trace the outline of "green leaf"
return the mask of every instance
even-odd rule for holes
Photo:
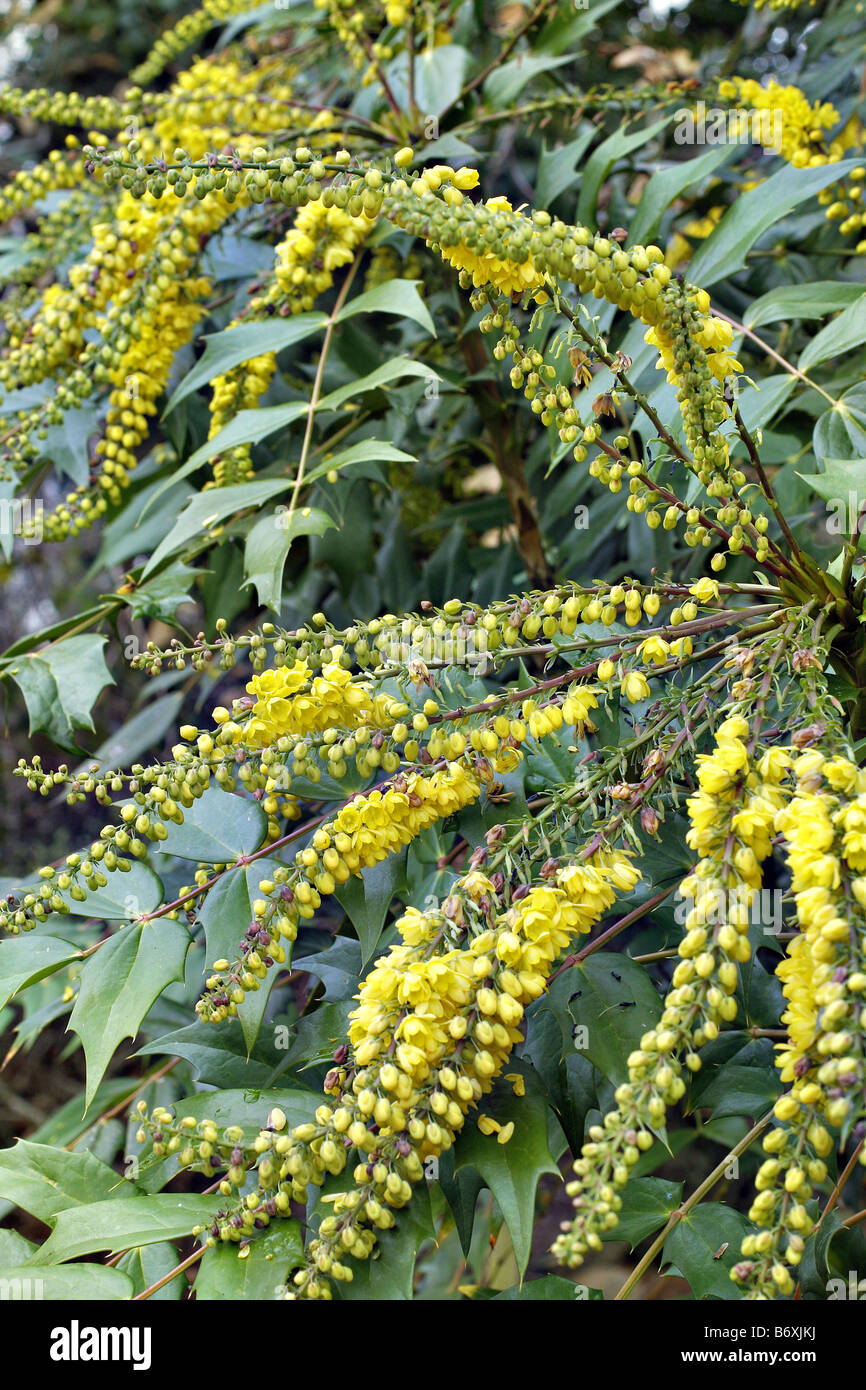
[[[599,145],[586,164],[581,181],[576,220],[585,225],[592,225],[595,221],[598,195],[602,185],[616,162],[646,144],[670,124],[673,116],[667,115],[658,121],[636,131],[624,127],[616,131]]]
[[[335,895],[351,921],[362,947],[362,964],[366,964],[374,954],[383,930],[389,906],[405,874],[406,856],[405,852],[390,856],[377,865],[363,870],[360,876],[352,876],[338,888]]]
[[[574,55],[570,53],[559,56],[543,55],[523,55],[499,65],[490,73],[483,86],[484,105],[491,110],[501,110],[511,105],[526,85],[537,76],[573,61]]]
[[[515,1062],[508,1067],[524,1077],[526,1095],[517,1098],[510,1083],[504,1078],[495,1085],[494,1092],[482,1104],[483,1113],[491,1113],[502,1126],[514,1121],[515,1133],[510,1143],[500,1144],[496,1135],[484,1136],[476,1125],[470,1124],[460,1137],[455,1148],[455,1172],[469,1165],[475,1168],[499,1205],[510,1235],[518,1268],[522,1276],[528,1262],[533,1232],[536,1186],[544,1173],[558,1173],[548,1144],[548,1106],[543,1089],[534,1071],[524,1063]]]
[[[63,939],[41,935],[35,932],[25,934],[0,941],[0,1009],[21,990],[56,972],[80,956],[80,949]]]
[[[348,998],[356,992],[362,971],[361,942],[351,937],[340,937],[325,949],[299,959],[293,956],[293,970],[310,972],[324,984],[324,998],[328,1000],[340,1000]]]
[[[346,1301],[383,1301],[411,1300],[413,1295],[413,1275],[418,1252],[424,1241],[434,1236],[429,1189],[424,1186],[416,1189],[411,1202],[395,1214],[396,1222],[395,1227],[380,1234],[377,1243],[378,1248],[371,1259],[360,1261],[352,1260],[353,1281],[339,1286],[340,1299]]]
[[[383,386],[398,378],[406,376],[423,378],[429,380],[441,380],[439,374],[426,364],[401,356],[389,360],[369,374],[337,389],[321,399],[317,407],[318,411],[335,410],[354,397]]]
[[[75,1151],[19,1139],[14,1148],[0,1151],[0,1197],[12,1202],[49,1226],[62,1211],[110,1199],[118,1203],[135,1197],[138,1189],[107,1164],[87,1150]]]
[[[815,319],[844,308],[863,295],[863,288],[861,284],[834,281],[811,281],[804,284],[785,285],[774,289],[757,299],[743,313],[743,323],[753,329],[770,322]]]
[[[328,322],[328,315],[315,311],[295,315],[285,319],[273,318],[237,325],[216,334],[203,336],[205,351],[192,369],[187,373],[167,404],[164,414],[169,414],[183,400],[200,388],[239,365],[259,355],[280,350],[323,331]]]
[[[239,946],[253,918],[252,903],[259,895],[258,883],[266,874],[265,862],[251,864],[244,872],[235,871],[222,877],[209,892],[200,912],[200,918],[205,930],[208,963],[221,958],[236,960]],[[248,990],[237,1010],[248,1055],[252,1050],[258,1037],[268,1000],[278,972],[274,967],[267,972],[258,990]]]
[[[583,154],[597,132],[593,126],[587,125],[574,139],[553,149],[543,147],[540,155],[536,183],[536,202],[539,207],[547,209],[577,178],[576,167]]]
[[[138,1196],[132,1201],[106,1200],[63,1210],[58,1214],[52,1234],[32,1258],[31,1269],[72,1260],[97,1251],[115,1252],[188,1237],[195,1226],[209,1224],[226,1200],[217,1194],[208,1196],[178,1193]]]
[[[172,981],[183,981],[185,960],[190,944],[190,936],[185,924],[161,917],[149,923],[130,925],[111,937],[82,965],[79,992],[68,1027],[81,1037],[87,1064],[86,1104],[88,1109],[114,1051],[124,1038],[133,1038],[153,1002]]]
[[[272,513],[262,517],[253,527],[246,538],[244,558],[244,586],[255,585],[260,604],[280,612],[283,575],[286,558],[293,542],[298,536],[309,535],[321,536],[327,530],[336,527],[336,523],[325,511],[304,506],[293,511],[282,505]]]
[[[834,516],[828,519],[828,529],[843,538],[853,531],[861,504],[866,496],[866,482],[862,460],[827,457],[824,461],[826,470],[820,474],[797,473],[834,510]]]
[[[495,1295],[494,1301],[567,1301],[572,1303],[577,1300],[579,1287],[575,1281],[551,1274],[525,1282]]]
[[[81,408],[65,410],[62,423],[48,427],[46,437],[38,442],[39,456],[50,460],[57,472],[66,475],[77,486],[87,483],[89,472],[89,455],[88,442],[91,435],[99,432],[101,408],[89,401]]]
[[[85,901],[79,902],[70,901],[70,915],[109,920],[129,921],[138,916],[152,911],[162,903],[164,894],[163,886],[157,874],[147,865],[137,861],[132,861],[128,872],[112,872],[106,886],[89,893]]]
[[[267,816],[257,801],[211,787],[189,808],[184,808],[184,821],[182,825],[173,824],[168,827],[168,837],[159,844],[162,852],[183,858],[213,864],[233,863],[239,856],[253,853],[263,844],[267,831]]]
[[[756,954],[757,947],[753,947],[753,956],[740,966],[736,997],[747,1025],[761,1027],[777,1027],[785,1005],[780,982],[774,972],[766,969]],[[766,937],[758,943],[765,944]]]
[[[671,1214],[681,1204],[684,1182],[652,1177],[633,1177],[622,1193],[622,1207],[618,1214],[618,1225],[603,1237],[612,1240],[627,1240],[632,1250],[643,1240],[666,1224]]]
[[[302,1070],[320,1064],[331,1065],[336,1048],[344,1043],[348,1026],[348,1015],[353,1006],[353,1001],[347,998],[321,1004],[301,1018],[293,1029],[294,1037],[282,1060],[274,1069],[273,1082],[286,1070],[297,1068]]]
[[[759,1117],[766,1113],[781,1093],[782,1087],[778,1071],[773,1067],[753,1065],[727,1065],[721,1068],[707,1086],[701,1088],[692,1098],[690,1108],[712,1108],[714,1120],[732,1116]]]
[[[462,88],[471,55],[464,46],[453,44],[443,44],[435,47],[431,44],[415,56],[415,96],[419,109],[429,116],[437,116],[456,101]]]
[[[232,512],[256,505],[293,485],[291,480],[270,479],[247,483],[221,489],[209,489],[193,498],[170,534],[157,549],[143,572],[144,578],[164,558],[200,529],[207,529]],[[306,401],[294,401],[287,404],[241,411],[216,435],[198,448],[165,485],[171,485],[219,455],[242,444],[259,442],[310,413],[311,405]],[[347,384],[318,401],[316,411],[336,410],[356,395],[381,387],[404,375],[439,380],[439,374],[425,364],[401,356],[390,360],[368,375]],[[185,532],[179,540],[174,534],[180,530]],[[210,505],[219,497],[216,507]]]
[[[298,1221],[282,1219],[276,1222],[246,1247],[243,1258],[239,1257],[238,1247],[234,1244],[220,1244],[205,1253],[195,1280],[196,1301],[273,1300],[287,1281],[291,1271],[304,1262],[304,1246]]]
[[[644,244],[651,241],[658,229],[665,211],[680,197],[729,160],[737,146],[730,144],[714,146],[702,154],[687,160],[678,162],[653,174],[642,193],[636,212],[629,226],[629,240],[631,244]]]
[[[442,1153],[439,1159],[439,1186],[453,1214],[456,1229],[464,1255],[468,1258],[470,1254],[478,1196],[484,1187],[484,1182],[481,1176],[474,1168],[466,1167],[455,1173],[454,1149]]]
[[[573,17],[568,14],[568,7],[561,7],[556,11],[552,20],[547,23],[535,41],[536,51],[560,53],[565,47],[573,47],[578,41],[596,28],[603,16],[620,4],[622,0],[594,0],[583,12],[577,12]]]
[[[435,327],[429,311],[418,293],[417,285],[421,282],[415,280],[393,279],[384,282],[348,301],[336,316],[335,323],[341,323],[361,313],[384,313],[410,319],[418,324],[435,337]]]
[[[181,561],[177,561],[156,575],[148,582],[136,587],[124,597],[132,615],[139,618],[152,617],[170,621],[181,604],[191,601],[190,592],[194,580],[201,571],[188,566]]]
[[[842,357],[866,341],[866,293],[862,295],[812,338],[800,357],[798,365],[801,371],[805,371],[831,358]]]
[[[813,447],[816,458],[826,466],[835,460],[855,460],[861,472],[863,461],[866,457],[866,386],[858,385],[845,393],[836,404],[826,411],[818,418],[813,433]],[[853,529],[854,517],[848,529]]]
[[[273,1041],[261,1042],[250,1054],[241,1031],[231,1027],[216,1027],[211,1023],[198,1020],[193,1023],[162,1036],[139,1048],[137,1055],[178,1056],[189,1062],[198,1078],[206,1084],[223,1088],[264,1086],[275,1070]]]
[[[78,1263],[71,1267],[59,1267],[43,1268],[35,1273],[32,1265],[0,1267],[0,1286],[33,1291],[21,1296],[54,1302],[107,1301],[129,1300],[135,1292],[132,1280],[125,1272],[96,1263]]]
[[[178,1264],[178,1253],[170,1242],[159,1242],[152,1245],[130,1249],[118,1262],[116,1267],[131,1279],[133,1287],[133,1296],[140,1294],[172,1272]],[[179,1301],[187,1287],[184,1277],[178,1276],[150,1295],[148,1301],[159,1301],[174,1302]]]
[[[91,711],[101,691],[108,685],[114,683],[105,663],[103,650],[107,637],[95,634],[84,634],[65,639],[20,660],[9,670],[25,697],[30,721],[29,734],[44,731],[59,747],[75,748],[74,733],[79,730],[94,730]]]
[[[417,463],[417,458],[413,455],[408,454],[387,442],[374,439],[364,439],[335,454],[325,454],[323,461],[308,472],[305,477],[305,482],[310,483],[333,471],[341,472],[357,463],[390,462]]]
[[[688,268],[688,278],[694,284],[706,288],[732,276],[744,266],[749,252],[760,237],[801,203],[816,196],[823,188],[842,179],[858,162],[850,159],[828,166],[800,170],[787,165],[757,187],[738,197],[711,234],[698,249]]]
[[[657,1023],[661,1013],[661,1001],[646,971],[627,956],[600,951],[559,975],[547,997],[546,1006],[559,1018],[565,1040],[570,1041],[570,1049],[583,1053],[610,1081],[620,1084],[628,1079],[627,1057],[636,1049],[643,1034]]]
[[[741,1213],[720,1203],[702,1203],[691,1210],[675,1227],[665,1241],[662,1262],[672,1264],[689,1284],[695,1299],[713,1298],[735,1300],[742,1297],[742,1293],[730,1278],[730,1269],[739,1259],[742,1239],[749,1232],[749,1224]]]
[[[866,1239],[859,1224],[850,1228],[843,1226],[838,1210],[834,1209],[825,1215],[818,1230],[808,1238],[798,1274],[804,1292],[823,1300],[835,1301],[864,1298],[864,1286],[861,1281],[866,1273]]]
[[[290,480],[284,478],[254,481],[222,488],[209,489],[194,496],[183,510],[167,536],[160,542],[143,571],[144,578],[193,537],[201,537],[228,517],[252,508],[257,508],[270,499],[287,490],[291,485]],[[265,412],[241,412],[231,424],[237,423],[244,415],[252,415]],[[209,457],[221,451],[215,450]],[[221,434],[227,433],[229,426]]]
[[[9,1266],[26,1262],[37,1247],[17,1231],[4,1228],[0,1230],[0,1266]]]

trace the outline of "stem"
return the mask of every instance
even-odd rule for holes
[[[195,1263],[200,1260],[206,1251],[206,1247],[202,1246],[195,1251],[171,1271],[159,1280],[134,1297],[132,1301],[141,1301],[145,1300]]]
[[[291,499],[284,524],[288,527],[297,506],[300,490],[303,484],[311,445],[315,413],[321,393],[325,367],[335,326],[346,300],[349,289],[360,264],[361,256],[359,252],[346,276],[327,324],[308,409],[305,432]]]
[[[670,1219],[615,1296],[615,1301],[624,1301],[649,1267],[666,1242],[667,1237],[692,1208],[700,1202],[723,1174],[731,1160],[738,1157],[749,1147],[768,1125],[773,1113],[771,1109],[720,1162],[687,1200],[671,1214]]]
[[[818,392],[834,407],[838,404],[837,400],[829,394],[809,377],[772,348],[768,344],[745,325],[720,309],[714,308],[713,312],[718,317],[726,321],[739,332],[743,333],[769,356],[779,363],[785,370]]]
[[[580,951],[565,958],[559,967],[549,978],[548,985],[567,969],[581,962],[627,927],[650,913],[676,890],[674,884],[654,896],[619,920],[593,940]]]
[[[766,498],[785,537],[788,541],[795,556],[799,557],[801,553],[800,548],[786,519],[758,454],[755,443],[742,418],[738,406],[734,405],[733,412],[736,425],[741,438],[746,446],[752,465],[757,473]]]

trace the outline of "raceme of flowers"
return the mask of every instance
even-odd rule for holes
[[[379,1231],[390,1228],[423,1174],[423,1159],[447,1151],[523,1036],[520,1026],[526,1006],[544,993],[551,964],[579,933],[587,933],[620,893],[631,890],[641,875],[626,855],[609,851],[563,867],[552,884],[528,887],[505,913],[495,913],[496,890],[492,880],[476,870],[457,882],[442,912],[423,913],[411,908],[396,922],[401,941],[376,963],[362,984],[350,1022],[349,1047],[324,1082],[329,1101],[317,1108],[314,1120],[286,1132],[285,1114],[273,1111],[248,1156],[256,1166],[257,1189],[202,1232],[207,1244],[242,1240],[308,1196],[308,1188],[343,1172],[352,1148],[358,1155],[351,1188],[338,1194],[308,1248],[305,1266],[296,1272],[286,1297],[331,1298],[333,1281],[352,1280],[354,1270],[345,1258],[364,1259],[371,1255]],[[221,1139],[228,1174],[220,1188],[227,1197],[246,1180],[246,1156],[235,1133],[223,1133],[207,1119],[198,1126],[207,1148],[189,1142],[181,1149],[183,1130],[164,1109],[148,1117],[142,1105],[141,1142],[158,1131],[155,1152],[180,1152],[181,1161],[216,1172],[211,1160]],[[506,1144],[512,1131],[482,1115],[478,1126]],[[523,1078],[512,1078],[519,1092]]]
[[[840,125],[840,114],[830,102],[811,102],[798,87],[771,80],[765,84],[749,79],[735,77],[721,81],[717,89],[720,100],[733,102],[746,113],[749,122],[766,148],[780,154],[795,168],[814,168],[840,161],[847,155],[866,151],[866,137],[862,123],[855,112],[831,138],[830,132]],[[841,184],[819,191],[818,201],[826,207],[827,219],[838,222],[841,235],[857,234],[866,224],[866,212],[863,202],[866,185],[866,165],[852,169]],[[854,248],[859,254],[866,252],[865,237]]]
[[[826,1159],[835,1146],[832,1131],[848,1136],[866,1117],[866,1059],[862,1042],[863,993],[866,989],[866,941],[864,915],[866,898],[866,775],[844,752],[826,753],[811,749],[794,761],[795,794],[776,816],[776,826],[784,835],[799,930],[777,971],[788,1003],[783,1019],[789,1036],[779,1047],[781,1078],[791,1086],[774,1106],[775,1125],[762,1142],[767,1156],[757,1175],[758,1194],[749,1213],[759,1232],[746,1237],[731,1276],[755,1299],[794,1293],[796,1272],[815,1221],[807,1208],[815,1186],[827,1177]]]
[[[687,801],[690,826],[686,842],[698,856],[695,868],[680,884],[680,895],[692,901],[678,948],[680,957],[658,1026],[646,1033],[628,1060],[630,1079],[615,1091],[616,1109],[609,1112],[601,1125],[594,1126],[573,1167],[577,1178],[567,1186],[577,1212],[572,1223],[565,1223],[554,1249],[562,1264],[581,1265],[588,1250],[600,1250],[603,1234],[616,1228],[622,1201],[620,1194],[640,1156],[664,1130],[666,1114],[686,1093],[686,1076],[701,1069],[700,1047],[717,1037],[721,1026],[735,1018],[738,966],[750,958],[749,926],[751,906],[761,886],[761,863],[771,854],[775,817],[787,799],[783,784],[791,758],[783,749],[769,748],[758,760],[749,752],[749,721],[735,714],[720,723],[712,754],[698,754],[698,789]]]

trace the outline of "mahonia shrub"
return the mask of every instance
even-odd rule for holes
[[[291,10],[209,0],[171,25],[113,95],[6,86],[0,105],[9,124],[41,122],[59,140],[0,189],[0,213],[16,249],[4,265],[0,422],[6,551],[31,564],[36,541],[89,557],[90,575],[55,623],[23,633],[0,659],[11,703],[24,702],[32,737],[13,772],[82,847],[3,880],[0,974],[12,1059],[67,1027],[84,1089],[0,1156],[4,1279],[38,1268],[50,1297],[181,1297],[316,1299],[594,1297],[606,1241],[639,1249],[616,1297],[627,1298],[648,1271],[671,1269],[693,1299],[826,1299],[839,1270],[864,1272],[862,1164],[866,1148],[866,577],[863,573],[866,322],[861,4],[807,5],[706,16],[696,9],[693,47],[647,49],[642,23],[614,0],[507,7],[330,0]],[[126,722],[88,749],[99,694],[125,661],[142,693]],[[24,1212],[51,1228],[37,1247]]]

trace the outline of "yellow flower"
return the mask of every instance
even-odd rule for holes
[[[671,651],[669,644],[659,636],[653,636],[641,643],[638,650],[646,664],[652,664],[656,666],[664,665]]]
[[[646,677],[640,672],[633,672],[626,673],[621,683],[621,694],[631,703],[636,703],[649,697],[650,689]]]
[[[690,586],[689,591],[697,600],[701,604],[707,604],[713,601],[718,602],[720,598],[719,582],[705,575],[695,583]]]
[[[527,291],[541,290],[544,284],[544,276],[535,269],[531,257],[521,263],[501,258],[491,251],[477,252],[461,245],[440,247],[443,258],[460,270],[464,270],[471,276],[473,285],[477,288],[489,284],[501,292],[510,295],[521,295]],[[490,212],[512,211],[510,202],[504,196],[487,200],[485,206]]]

